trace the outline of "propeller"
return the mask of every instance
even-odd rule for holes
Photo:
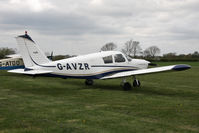
[[[159,66],[157,64],[149,62],[151,63],[147,64],[150,66],[155,66],[153,67]]]
[[[51,60],[53,60],[53,51],[52,51],[50,56],[48,58]]]

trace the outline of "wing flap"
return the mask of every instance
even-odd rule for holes
[[[120,72],[112,75],[106,76],[100,79],[110,79],[115,78],[126,77],[134,75],[142,75],[144,74],[155,73],[169,71],[179,71],[189,69],[192,67],[188,65],[170,65],[172,66],[167,66],[152,68],[137,70],[125,72]]]
[[[30,75],[34,75],[43,74],[52,73],[52,71],[42,70],[32,70],[18,69],[13,69],[15,70],[11,70],[7,72],[13,73],[26,74]]]

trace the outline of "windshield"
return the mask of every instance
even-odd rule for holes
[[[114,55],[115,62],[120,63],[121,62],[125,62],[125,59],[122,54],[118,54]]]
[[[126,55],[126,57],[129,62],[132,61],[132,58]]]

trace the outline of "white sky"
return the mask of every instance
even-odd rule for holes
[[[49,52],[54,51],[55,54],[85,54],[99,51],[104,44],[108,42],[115,42],[118,46],[118,50],[123,47],[124,43],[129,40],[132,39],[139,42],[143,50],[150,46],[155,45],[161,49],[161,53],[175,52],[179,54],[184,53],[192,53],[195,51],[199,51],[199,0],[121,0],[43,0],[0,0],[0,47],[7,47],[16,48],[17,46],[14,37],[18,35],[24,34],[24,31],[27,30],[32,39],[41,46],[41,49]]]

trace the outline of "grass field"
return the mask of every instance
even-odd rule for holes
[[[199,132],[199,62],[179,62],[192,65],[192,69],[186,71],[154,74],[139,76],[142,86],[141,88],[135,88],[131,91],[123,91],[120,85],[121,79],[107,80],[96,80],[94,86],[84,86],[84,80],[74,79],[65,79],[41,77],[34,78],[27,76],[8,73],[4,71],[0,72],[0,133],[72,133],[106,133],[159,132],[166,132],[170,133],[177,132],[181,133],[188,132]],[[172,62],[159,62],[160,65],[177,64]]]

